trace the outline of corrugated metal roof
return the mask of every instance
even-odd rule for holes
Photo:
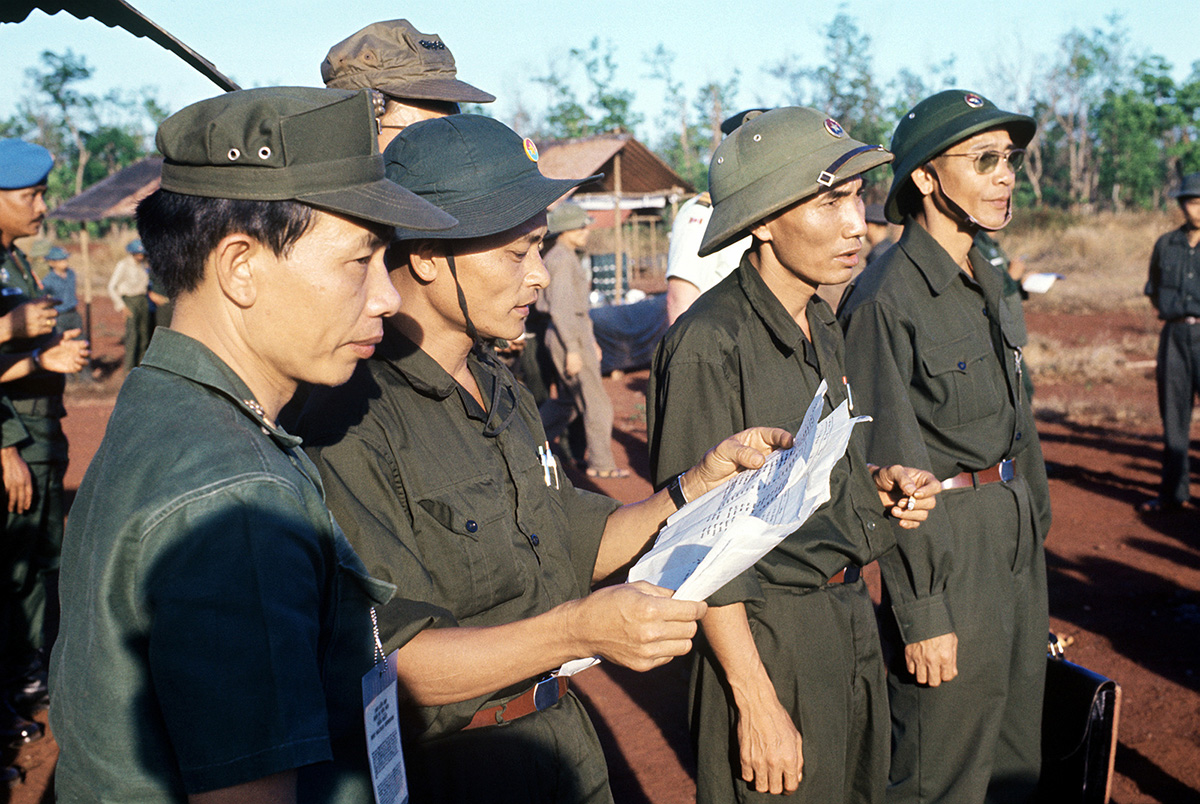
[[[39,9],[50,15],[65,11],[80,19],[93,18],[110,27],[120,27],[139,37],[146,37],[174,53],[226,91],[240,89],[237,84],[219,71],[214,65],[195,51],[143,15],[124,0],[3,0],[0,4],[0,22],[20,23],[35,9]]]
[[[539,167],[544,175],[553,178],[580,178],[600,172],[605,174],[601,181],[578,188],[580,192],[615,191],[614,164],[617,153],[621,153],[622,194],[647,194],[684,191],[693,191],[692,186],[676,173],[660,158],[630,134],[602,134],[583,138],[538,142]]]
[[[123,169],[88,188],[78,195],[48,213],[48,217],[68,220],[85,221],[116,217],[133,217],[137,202],[160,187],[162,157],[150,157]]]

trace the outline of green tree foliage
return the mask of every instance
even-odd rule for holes
[[[566,71],[553,64],[547,74],[533,79],[547,88],[551,98],[541,135],[553,138],[571,138],[612,131],[631,131],[642,122],[642,116],[631,110],[635,95],[633,91],[617,87],[615,79],[617,68],[614,45],[610,41],[602,45],[599,38],[593,38],[587,48],[571,48],[568,52],[568,65]],[[590,93],[585,102],[580,101],[568,78],[574,67],[582,68]]]

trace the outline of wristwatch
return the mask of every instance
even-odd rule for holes
[[[669,482],[666,488],[670,497],[675,504],[677,511],[689,503],[681,487],[681,479],[684,473],[680,473]]]

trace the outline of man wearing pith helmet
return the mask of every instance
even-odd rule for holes
[[[611,802],[606,766],[595,732],[566,676],[554,674],[565,661],[596,656],[644,671],[688,650],[703,603],[671,600],[669,591],[644,583],[610,586],[588,595],[590,585],[632,560],[676,506],[676,497],[699,495],[744,465],[761,465],[761,452],[729,439],[685,475],[678,488],[629,506],[574,488],[552,458],[533,399],[491,352],[488,341],[517,338],[547,276],[539,254],[549,204],[588,179],[549,180],[538,171],[536,146],[497,121],[476,115],[457,115],[410,125],[387,149],[388,176],[459,218],[458,226],[439,234],[400,229],[390,253],[392,280],[404,301],[400,314],[389,320],[381,347],[344,388],[313,394],[300,422],[311,455],[321,470],[331,507],[372,574],[397,584],[397,597],[377,612],[384,650],[398,649],[403,726],[413,802]],[[743,440],[764,450],[772,443],[791,443],[781,431],[751,431]]]
[[[763,801],[770,794],[794,793],[805,802],[880,802],[889,761],[884,669],[872,606],[859,570],[896,543],[885,517],[894,515],[907,527],[916,527],[934,506],[936,485],[931,475],[897,466],[869,467],[862,456],[862,435],[856,431],[831,475],[831,499],[755,566],[711,596],[693,676],[692,725],[697,738],[699,802]],[[704,444],[750,425],[772,425],[796,432],[822,380],[828,384],[824,413],[857,396],[844,383],[842,334],[831,308],[815,294],[819,286],[846,281],[857,263],[866,229],[861,194],[863,173],[891,161],[888,150],[853,140],[836,121],[811,108],[789,107],[766,112],[739,127],[716,149],[709,173],[713,210],[698,253],[703,257],[745,236],[752,240],[737,269],[696,301],[671,327],[656,352],[647,400],[653,482],[662,487],[704,452]]]
[[[421,33],[406,19],[374,22],[332,47],[320,67],[326,87],[337,89],[372,89],[382,94],[383,107],[378,110],[378,141],[380,152],[407,126],[418,121],[458,113],[460,103],[489,103],[495,100],[494,96],[458,79],[454,56],[438,35]]]
[[[1050,504],[1043,457],[1023,376],[1022,353],[1027,337],[1019,296],[1004,294],[1004,276],[973,245],[977,233],[1000,231],[1011,219],[1015,178],[1035,129],[1033,118],[1001,110],[977,93],[948,89],[917,104],[900,122],[892,139],[896,174],[885,205],[888,220],[905,226],[900,241],[862,274],[839,312],[846,332],[848,376],[860,406],[888,417],[888,426],[867,430],[867,459],[878,462],[898,461],[932,471],[946,491],[923,527],[880,560],[886,596],[882,634],[894,657],[889,680],[893,727],[893,754],[887,800],[899,802],[1025,801],[1034,793],[1040,767],[1040,732],[1048,618],[1043,543],[1050,524]]]
[[[371,606],[385,603],[394,589],[368,575],[325,506],[320,478],[295,438],[276,425],[277,414],[301,382],[332,385],[344,382],[381,339],[384,318],[400,308],[382,259],[393,228],[444,229],[455,219],[385,179],[369,94],[294,87],[239,91],[187,106],[160,125],[156,145],[164,157],[161,188],[139,203],[139,233],[163,290],[176,301],[171,328],[159,330],[143,361],[126,379],[101,444],[76,497],[65,539],[61,578],[62,624],[51,665],[51,722],[60,747],[55,789],[61,801],[360,802],[372,800],[362,708],[362,678],[374,670]]]

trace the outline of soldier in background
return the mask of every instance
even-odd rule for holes
[[[1191,420],[1195,396],[1200,390],[1200,254],[1196,251],[1200,243],[1200,171],[1184,177],[1180,187],[1171,194],[1178,202],[1185,220],[1182,226],[1161,236],[1153,248],[1145,291],[1163,323],[1157,356],[1156,378],[1160,413],[1163,423],[1162,479],[1158,497],[1139,503],[1138,510],[1144,513],[1172,513],[1191,507],[1189,453]]]
[[[453,55],[438,35],[421,33],[405,19],[375,22],[332,47],[321,65],[321,74],[326,87],[338,89],[373,89],[383,94],[383,108],[378,111],[378,141],[380,152],[407,126],[418,121],[459,113],[461,103],[489,103],[495,100],[494,96],[458,79]]]

